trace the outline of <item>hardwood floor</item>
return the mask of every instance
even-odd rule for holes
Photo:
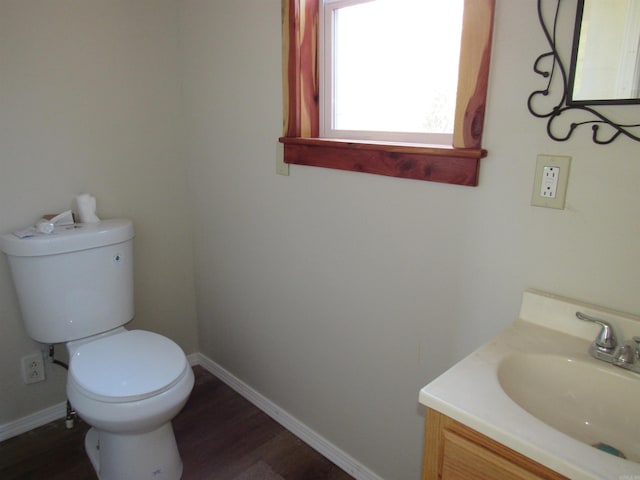
[[[173,421],[173,425],[184,466],[183,480],[347,480],[353,478],[285,429],[219,380],[200,367],[194,367],[196,383],[187,405]],[[67,430],[62,419],[0,443],[0,478],[4,480],[30,479],[65,480],[95,480],[97,477],[84,451],[84,435],[89,426],[79,420],[73,429]]]

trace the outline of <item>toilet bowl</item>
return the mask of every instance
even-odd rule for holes
[[[67,396],[79,416],[92,426],[85,440],[86,451],[101,480],[145,479],[179,479],[182,472],[182,465],[170,421],[184,406],[194,383],[193,373],[182,350],[172,341],[155,333],[138,330],[129,331],[121,327],[106,334],[68,343],[70,361],[67,382]]]
[[[177,480],[181,477],[182,465],[171,422],[186,402],[194,384],[193,373],[182,349],[171,340],[158,334],[141,330],[127,330],[124,326],[134,317],[133,284],[133,226],[130,220],[114,219],[91,224],[56,227],[51,234],[21,239],[11,234],[0,236],[0,249],[7,254],[26,330],[32,339],[45,344],[65,343],[69,353],[69,370],[67,378],[67,396],[75,411],[92,427],[85,437],[85,446],[90,460],[101,480]]]

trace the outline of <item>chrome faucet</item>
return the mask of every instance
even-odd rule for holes
[[[626,341],[616,352],[614,363],[624,368],[629,364],[631,370],[638,371],[640,374],[640,369],[636,367],[634,370],[633,365],[637,365],[640,361],[640,337],[635,337],[631,340]]]
[[[601,330],[589,348],[589,353],[594,357],[598,359],[632,371],[636,373],[640,373],[640,337],[634,336],[632,340],[628,340],[620,344],[613,325],[607,321],[586,315],[581,312],[576,312],[576,317],[581,320],[595,323],[601,326]]]

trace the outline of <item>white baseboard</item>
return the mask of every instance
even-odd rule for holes
[[[3,441],[26,432],[44,425],[48,423],[66,416],[66,401],[65,401],[8,423],[0,425],[0,441]]]
[[[383,479],[350,456],[296,418],[278,406],[218,364],[200,353],[194,354],[197,359],[195,363],[200,365],[215,376],[299,438],[352,476],[358,480],[383,480]]]
[[[200,361],[201,357],[204,357],[199,353],[193,353],[186,356],[189,363],[191,366],[200,365]]]
[[[190,365],[200,365],[295,435],[349,474],[358,480],[383,480],[383,479],[293,416],[212,360],[201,353],[194,353],[187,356]],[[0,442],[66,416],[66,401],[8,423],[0,425]]]

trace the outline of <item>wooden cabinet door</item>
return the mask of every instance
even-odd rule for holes
[[[569,479],[492,439],[441,413],[428,408],[426,421],[422,480],[569,480]]]
[[[444,430],[444,447],[442,467],[442,480],[540,480],[540,477],[483,447],[464,438],[449,430]]]

